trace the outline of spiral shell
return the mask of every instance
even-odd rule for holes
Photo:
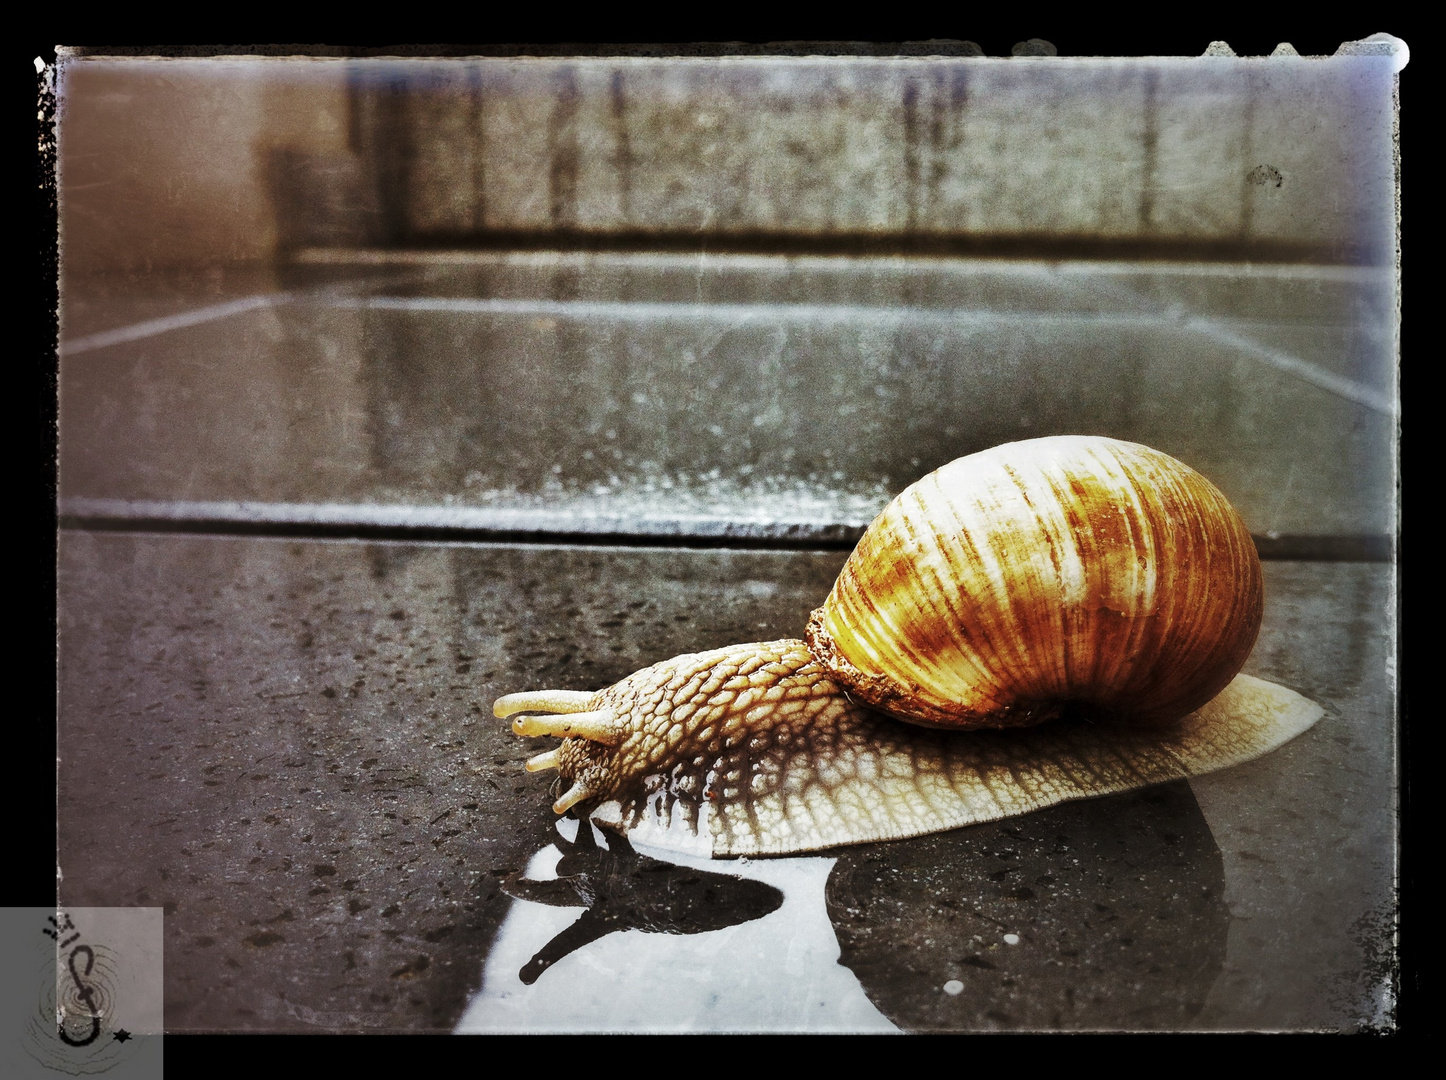
[[[1172,721],[1208,702],[1234,678],[1253,648],[1263,612],[1261,566],[1248,530],[1220,491],[1201,475],[1168,455],[1141,445],[1100,437],[1068,436],[1009,443],[956,460],[908,487],[869,527],[821,608],[814,612],[806,634],[811,650],[851,695],[883,711],[918,724],[965,728],[1022,726],[1050,719],[1071,703],[1143,723]]]

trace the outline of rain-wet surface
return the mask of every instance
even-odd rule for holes
[[[533,858],[556,842],[548,778],[521,769],[549,740],[516,738],[489,714],[495,696],[540,685],[592,689],[666,655],[795,631],[829,586],[844,553],[336,542],[66,531],[61,538],[60,854],[66,903],[164,906],[168,1030],[449,1030],[551,1025],[537,1013],[487,1015],[484,972],[521,993],[520,969],[582,912],[523,897]],[[656,932],[670,904],[708,903],[689,891],[650,898],[637,867],[577,872],[623,928],[561,958],[528,989],[566,995],[579,1030],[648,1025],[619,999],[619,985],[645,984],[676,949],[694,992],[714,978],[734,989],[707,1013],[654,1013],[658,1025],[808,1029],[949,1029],[1069,1027],[1360,1027],[1379,1023],[1380,966],[1393,873],[1392,733],[1385,608],[1391,569],[1378,563],[1268,563],[1266,627],[1247,671],[1283,682],[1327,706],[1324,720],[1276,753],[1223,774],[935,837],[819,853],[834,864],[828,876],[762,859],[786,899],[777,914],[691,933]],[[834,930],[780,960],[769,919]],[[550,911],[555,922],[524,935],[498,933],[518,907]],[[734,972],[738,953],[757,959],[744,986]],[[744,873],[741,863],[719,862],[711,873]]]
[[[60,860],[64,903],[165,908],[167,1030],[711,1030],[1362,1029],[1389,1023],[1395,857],[1393,568],[1385,562],[1266,562],[1266,624],[1247,669],[1323,704],[1324,720],[1268,757],[1208,777],[941,835],[779,859],[703,864],[556,830],[548,778],[521,770],[550,740],[516,738],[489,710],[500,694],[543,687],[595,689],[670,655],[799,634],[847,555],[806,545],[860,528],[901,484],[952,457],[1007,439],[1080,430],[1142,440],[1178,454],[1224,487],[1258,535],[1377,536],[1391,523],[1390,280],[1364,269],[532,254],[253,275],[180,276],[168,285],[67,281],[62,366],[61,510],[75,523],[60,534]],[[695,540],[720,523],[758,538],[792,527],[795,551],[525,543],[443,543],[123,531],[139,500],[158,508],[241,503],[284,523],[283,506],[470,508],[618,523],[647,518]]]
[[[879,1009],[904,1030],[1151,1030],[1188,1028],[1200,1013],[1224,963],[1230,913],[1224,902],[1221,856],[1187,782],[1177,782],[1119,796],[1064,805],[1015,819],[897,843],[843,849],[829,879],[828,906],[845,965],[854,972]]]
[[[296,269],[286,291],[244,291],[248,282],[209,282],[196,322],[178,322],[172,304],[139,305],[152,321],[129,318],[126,300],[111,293],[66,303],[61,388],[61,511],[76,516],[137,513],[122,504],[258,503],[273,506],[404,506],[438,520],[508,521],[525,533],[527,514],[584,521],[681,522],[673,532],[722,523],[768,536],[791,524],[808,536],[864,526],[903,485],[958,456],[1010,440],[1059,433],[1104,434],[1145,443],[1181,458],[1219,484],[1258,535],[1381,537],[1390,532],[1394,422],[1390,281],[1379,269],[1346,267],[1140,267],[1000,261],[535,254],[477,255],[469,265]],[[143,335],[118,341],[119,322]]]
[[[702,934],[760,918],[782,906],[783,894],[774,887],[724,873],[697,870],[639,854],[621,831],[609,833],[604,847],[596,842],[591,829],[579,829],[572,840],[557,839],[553,845],[563,849],[552,879],[539,881],[518,873],[503,880],[503,891],[515,899],[557,907],[584,907],[582,915],[540,949],[518,973],[520,980],[529,986],[559,960],[609,934],[633,930],[646,934]]]
[[[503,889],[520,901],[499,933],[479,992],[459,1030],[686,1030],[692,1028],[763,1030],[1149,1030],[1189,1028],[1223,969],[1230,913],[1224,902],[1221,858],[1187,783],[1176,783],[1111,799],[1060,806],[1025,818],[889,844],[866,844],[799,858],[676,865],[639,855],[622,837],[609,833],[600,849],[586,829],[553,839],[563,856],[536,864],[556,876],[543,881],[511,877]],[[513,976],[500,967],[552,930],[534,904],[582,909]],[[634,939],[557,969],[544,993],[527,992],[552,965],[607,934],[631,931]],[[763,919],[691,949],[638,935],[708,933]],[[642,987],[642,1009],[585,990],[607,984]],[[789,993],[768,995],[757,973],[785,968]],[[797,950],[798,939],[837,943],[814,950]],[[779,912],[786,892],[794,912]]]

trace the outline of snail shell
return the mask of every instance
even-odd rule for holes
[[[1007,444],[951,462],[903,491],[872,523],[807,629],[810,648],[854,696],[885,712],[918,723],[964,728],[1017,726],[1051,719],[1069,702],[1144,722],[1175,719],[1212,699],[1240,669],[1254,645],[1263,612],[1263,580],[1258,556],[1245,524],[1216,487],[1186,465],[1149,447],[1105,438],[1057,437]]]
[[[1290,690],[1238,673],[1254,644],[1262,614],[1262,574],[1250,534],[1219,490],[1185,465],[1148,447],[1096,437],[1056,437],[1008,444],[952,462],[907,489],[870,526],[807,630],[807,642],[790,638],[674,657],[597,692],[547,691],[506,695],[493,705],[519,735],[561,735],[563,744],[528,761],[528,770],[555,768],[573,785],[553,805],[557,813],[586,802],[595,817],[634,832],[635,841],[716,855],[779,854],[932,832],[1220,769],[1266,753],[1316,722],[1322,710]]]

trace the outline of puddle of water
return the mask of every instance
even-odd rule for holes
[[[702,875],[724,878],[719,887],[740,890],[737,879],[771,886],[782,893],[782,903],[760,918],[704,931],[620,929],[554,959],[538,974],[537,956],[590,910],[582,905],[565,907],[528,899],[515,899],[486,960],[481,989],[469,1004],[456,1029],[458,1033],[533,1032],[893,1032],[898,1030],[866,997],[856,976],[838,963],[840,949],[825,905],[825,886],[835,858],[817,857],[725,862],[654,851],[639,845],[645,873],[668,873],[668,866],[695,872],[679,880],[696,887]],[[558,865],[565,858],[576,859],[577,822],[558,822],[564,841],[538,852],[510,891],[559,898]],[[616,870],[595,875],[585,891],[618,886]]]

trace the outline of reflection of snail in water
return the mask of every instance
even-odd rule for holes
[[[502,890],[514,898],[559,907],[585,907],[582,915],[538,950],[518,974],[524,984],[531,985],[557,961],[608,934],[629,930],[655,934],[686,935],[710,932],[761,918],[782,906],[783,892],[764,882],[677,866],[638,854],[620,832],[604,828],[607,847],[599,848],[590,827],[582,824],[572,842],[557,836],[552,843],[563,852],[551,880],[532,880],[517,872],[502,879]]]
[[[562,735],[562,745],[529,761],[529,771],[555,767],[573,785],[553,806],[558,814],[589,799],[597,816],[674,846],[700,847],[716,855],[790,852],[922,834],[1219,769],[1262,755],[1312,725],[1322,710],[1289,690],[1238,673],[1255,642],[1262,611],[1262,573],[1249,532],[1221,493],[1200,475],[1169,456],[1139,445],[1094,437],[1057,437],[1008,444],[949,463],[902,492],[869,527],[801,640],[746,644],[667,659],[598,692],[548,691],[504,695],[493,708],[520,735]]]

